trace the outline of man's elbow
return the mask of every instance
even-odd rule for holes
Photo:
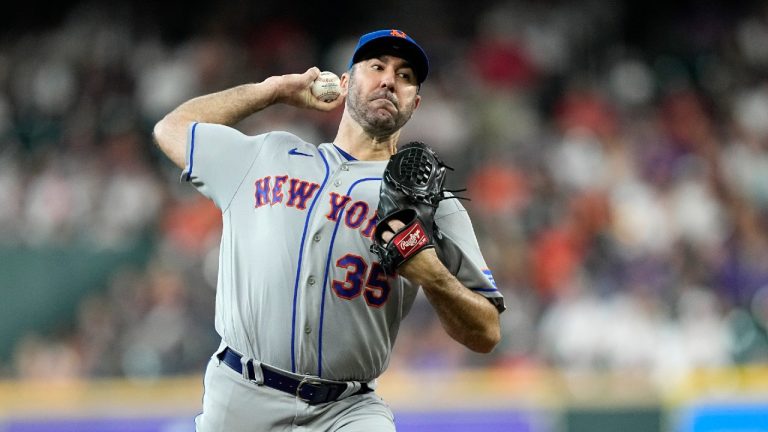
[[[185,164],[186,125],[168,115],[156,123],[152,132],[152,138],[154,142],[165,155],[179,167],[184,168]]]
[[[152,131],[152,138],[154,143],[161,149],[167,147],[162,144],[167,141],[171,138],[168,136],[170,132],[167,117],[164,117],[155,124]]]
[[[473,338],[466,344],[468,348],[477,353],[486,354],[492,352],[494,348],[498,345],[501,340],[500,330],[497,326],[493,328],[489,329]]]

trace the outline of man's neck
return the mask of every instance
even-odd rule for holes
[[[396,147],[400,132],[398,131],[391,135],[384,137],[374,137],[367,134],[357,124],[346,119],[342,119],[334,144],[358,160],[363,161],[388,160],[396,151]]]

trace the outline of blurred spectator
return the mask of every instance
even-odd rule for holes
[[[156,221],[159,215],[162,196],[159,180],[146,161],[146,151],[142,148],[148,144],[135,133],[129,133],[111,137],[103,143],[105,154],[102,158],[111,174],[102,186],[101,196],[96,206],[96,218],[94,230],[96,244],[108,247],[120,245],[140,233],[143,228]]]
[[[200,363],[209,353],[211,346],[201,345],[201,341],[191,336],[197,334],[194,330],[199,326],[187,307],[187,289],[183,279],[177,271],[154,267],[150,271],[146,285],[136,287],[146,292],[135,293],[143,299],[137,320],[130,323],[130,327],[125,332],[120,343],[122,350],[120,361],[123,373],[130,377],[155,377],[175,374],[198,367]]]
[[[22,198],[23,189],[22,180],[22,176],[17,158],[7,150],[6,152],[0,152],[0,204],[0,238],[5,239],[10,242],[18,241],[18,237],[16,232],[18,228],[18,222],[21,218]]]

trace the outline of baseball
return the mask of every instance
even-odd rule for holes
[[[324,70],[312,84],[311,89],[312,94],[318,99],[324,102],[330,102],[338,98],[340,94],[340,78],[334,73]]]

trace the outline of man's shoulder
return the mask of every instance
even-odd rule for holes
[[[453,198],[448,198],[440,202],[436,211],[435,216],[436,220],[450,215],[458,213],[463,213],[468,218],[466,210],[459,199]],[[446,196],[453,197],[453,194],[449,192],[446,192]]]
[[[278,142],[286,142],[292,144],[297,143],[302,144],[313,145],[294,134],[290,132],[284,131],[271,131],[266,133],[262,134],[265,138],[265,139],[274,140]]]
[[[314,152],[316,150],[317,146],[307,141],[292,133],[285,131],[272,131],[253,137],[263,141],[268,144],[267,147],[279,152],[288,151],[293,149],[302,150],[306,153],[310,151]]]
[[[282,144],[289,145],[312,145],[294,134],[286,131],[272,131],[249,133],[238,129],[232,126],[214,123],[204,123],[193,123],[191,126],[198,130],[205,130],[211,133],[230,131],[240,135],[246,139],[257,141],[268,141],[276,143],[278,145]]]

